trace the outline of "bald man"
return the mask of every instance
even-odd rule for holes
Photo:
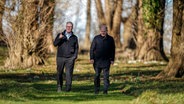
[[[98,94],[100,89],[100,75],[103,70],[104,84],[103,94],[108,94],[109,80],[109,75],[110,65],[114,63],[115,53],[115,45],[113,37],[109,36],[107,32],[107,26],[105,25],[101,25],[100,28],[100,34],[94,37],[94,38],[91,45],[90,50],[90,61],[93,65],[95,71],[94,84],[94,90],[95,94]]]

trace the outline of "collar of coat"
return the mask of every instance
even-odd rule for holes
[[[66,30],[65,30],[61,33],[64,34],[66,37]],[[72,30],[71,32],[71,36],[74,35]]]

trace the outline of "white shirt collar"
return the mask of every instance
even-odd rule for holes
[[[68,40],[72,34],[73,33],[69,33],[65,32],[65,34],[67,38]]]

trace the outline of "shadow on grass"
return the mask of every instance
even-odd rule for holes
[[[163,94],[178,93],[184,93],[184,79],[172,80],[160,80],[146,79],[147,77],[154,76],[160,72],[159,70],[143,70],[145,71],[139,70],[131,70],[133,71],[129,71],[121,73],[113,74],[110,77],[114,80],[118,80],[116,81],[111,81],[111,85],[109,89],[109,94],[107,95],[100,94],[98,95],[94,95],[93,90],[93,74],[75,74],[74,77],[72,90],[73,91],[68,93],[64,91],[60,93],[57,93],[56,90],[55,74],[53,73],[37,74],[33,73],[27,74],[0,74],[0,98],[6,100],[20,101],[33,100],[47,100],[45,101],[54,100],[75,101],[90,101],[95,100],[100,101],[104,99],[105,100],[131,100],[140,95],[145,91],[148,90],[156,91]],[[50,83],[44,83],[48,81],[48,80],[52,80],[52,82]],[[101,90],[103,90],[103,87],[101,83]],[[63,91],[64,89],[66,87],[63,87]]]
[[[28,97],[32,99],[33,98],[35,100],[46,100],[50,99],[59,100],[76,101],[89,101],[100,100],[98,101],[105,99],[116,100],[120,100],[124,99],[127,100],[131,100],[133,97],[122,95],[124,94],[118,93],[114,93],[114,94],[112,93],[108,95],[98,94],[100,95],[95,95],[93,92],[93,85],[85,85],[77,84],[73,85],[72,90],[71,92],[66,92],[64,91],[60,93],[57,93],[56,90],[55,85],[48,85],[40,84],[42,85],[35,84],[34,87],[36,89],[39,91],[42,91],[42,96],[37,95],[39,94],[33,94],[26,97]],[[50,92],[48,92],[48,89],[50,89]],[[49,93],[49,97],[48,95]],[[114,97],[115,96],[117,97]]]
[[[7,82],[1,83],[1,85],[0,90],[1,88],[0,94],[0,98],[4,100],[13,101],[25,102],[26,101],[48,101],[52,100],[54,101],[58,100],[65,101],[73,101],[71,102],[80,101],[92,101],[111,100],[132,100],[133,98],[133,97],[121,94],[122,93],[112,93],[108,95],[98,94],[100,95],[94,95],[93,90],[93,85],[91,84],[88,85],[74,84],[72,88],[73,88],[71,92],[67,92],[63,91],[64,92],[58,93],[56,91],[56,85],[54,84],[41,84],[35,83],[31,84],[27,83],[22,83],[14,81],[9,81],[9,83]],[[116,88],[112,89],[115,90],[115,89]],[[117,97],[114,97],[115,96]]]
[[[117,73],[110,75],[113,76],[133,76],[137,77],[142,76],[152,76],[153,77],[157,75],[161,70],[129,70],[125,71],[118,71]]]
[[[169,94],[184,93],[184,87],[182,87],[184,83],[184,82],[183,78],[182,80],[164,80],[166,81],[162,80],[163,81],[155,80],[148,80],[142,81],[128,82],[121,83],[125,86],[122,86],[122,90],[121,92],[128,95],[138,96],[142,94],[143,92],[148,90],[152,91],[156,91],[161,94]]]
[[[56,79],[56,73],[24,73],[26,74],[22,73],[11,73],[1,74],[0,72],[0,79],[10,79],[15,80],[21,82],[28,82],[44,80],[51,80]],[[114,78],[112,77],[119,79],[117,78],[122,78],[122,76],[126,77],[127,76],[132,76],[136,77],[143,76],[150,76],[148,77],[152,76],[153,77],[157,75],[161,70],[128,70],[126,71],[119,71],[114,74],[111,74],[110,77]],[[93,80],[94,74],[90,73],[87,73],[83,74],[74,74],[73,77],[74,82],[75,80],[79,81],[88,80]],[[65,79],[65,75],[64,73],[64,77]]]

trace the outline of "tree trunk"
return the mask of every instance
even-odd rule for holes
[[[158,78],[169,78],[178,77],[182,77],[184,73],[184,1],[182,0],[174,0],[173,3],[173,25],[172,40],[171,53],[171,57],[167,66],[164,70],[157,75]]]
[[[3,34],[2,23],[2,19],[4,11],[5,0],[1,0],[0,3],[0,42],[2,40],[3,36],[4,32]]]
[[[126,60],[135,60],[135,51],[137,47],[136,44],[136,40],[135,36],[137,28],[134,27],[138,26],[136,24],[137,22],[136,21],[137,15],[136,10],[137,4],[133,5],[132,4],[131,10],[131,14],[130,12],[129,16],[125,17],[122,17],[122,21],[124,25],[123,34],[122,33],[123,38],[122,53],[123,58]]]
[[[47,52],[50,53],[54,53],[53,38],[53,30],[52,32],[53,28],[53,24],[54,20],[53,18],[54,14],[54,10],[53,9],[55,4],[54,0],[53,1],[51,0],[50,1],[44,0],[44,3],[42,9],[49,7],[48,9],[48,13],[50,9],[51,10],[50,13],[51,11],[49,18],[47,19],[48,25],[47,25],[45,30],[47,30],[47,35],[46,33],[47,37],[47,45],[48,47]],[[44,13],[43,16],[40,17],[44,17]]]
[[[165,4],[165,0],[159,1],[155,1],[139,0],[138,3],[139,7],[138,18],[137,26],[138,24],[137,40],[137,45],[136,56],[138,60],[144,60],[148,61],[155,60],[163,60],[168,61],[168,60],[163,50],[163,26],[164,18]],[[145,5],[142,5],[143,4]]]
[[[137,28],[136,31],[137,29],[137,34],[135,34],[136,40],[136,47],[137,45],[136,51],[136,55],[135,56],[137,60],[138,58],[136,57],[140,54],[139,50],[140,51],[142,45],[143,47],[143,44],[145,40],[144,41],[142,34],[143,36],[144,31],[142,30],[144,29],[143,26],[143,15],[142,4],[142,0],[137,0],[137,12],[136,10],[137,14],[137,22],[135,27]]]
[[[115,3],[116,1],[116,6],[114,15],[113,20],[112,30],[111,34],[114,38],[116,46],[117,47],[119,47],[120,49],[121,45],[120,30],[121,22],[122,8],[122,0],[116,0]]]
[[[105,0],[105,9],[106,19],[106,23],[108,28],[108,32],[111,33],[112,26],[113,20],[112,22],[113,15],[112,15],[114,10],[113,7],[114,2],[113,4],[113,2],[109,0]]]
[[[134,50],[136,49],[136,45],[134,37],[135,31],[134,25],[136,24],[136,16],[137,18],[136,11],[136,6],[133,6],[131,9],[131,13],[128,17],[124,17],[124,19],[122,16],[122,21],[124,25],[123,38],[123,51],[126,51],[126,49]]]
[[[99,21],[100,24],[99,25],[103,24],[107,24],[106,23],[103,10],[101,0],[95,0],[96,7],[97,13],[97,14]]]
[[[91,21],[91,8],[90,10],[91,6],[91,0],[88,0],[87,3],[87,18],[86,29],[86,33],[84,43],[84,48],[85,50],[89,50],[90,46],[90,35]]]

